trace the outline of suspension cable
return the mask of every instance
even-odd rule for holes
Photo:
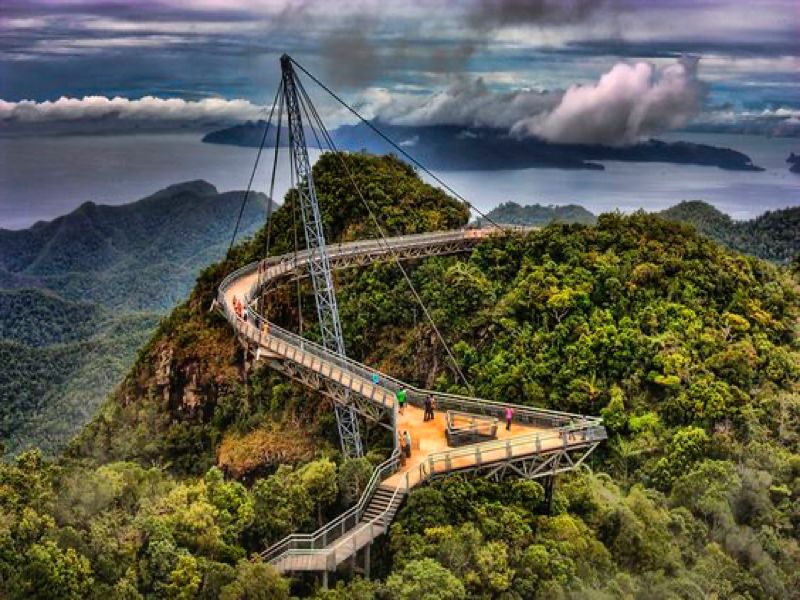
[[[267,221],[267,229],[265,242],[264,257],[266,258],[269,254],[272,230],[272,215],[273,199],[279,155],[281,136],[283,111],[284,107],[284,97],[281,93],[278,107],[277,124],[276,139],[274,151],[273,161],[268,200]],[[279,86],[279,92],[282,88],[283,80]]]
[[[348,177],[370,217],[387,249],[394,259],[404,278],[439,340],[442,344],[458,375],[470,392],[474,394],[473,390],[460,367],[447,343],[436,325],[425,304],[418,292],[394,249],[388,242],[387,237],[376,216],[359,187],[342,154],[336,146],[319,114],[310,99],[302,83],[298,78],[297,83],[299,91],[309,105],[322,133],[331,149],[338,157]]]
[[[307,70],[301,65],[293,59],[290,59],[293,64],[345,108],[406,158],[432,178],[450,193],[463,202],[487,221],[499,229],[505,231],[506,229],[494,221],[421,163],[400,146],[370,121],[365,118],[328,87]]]
[[[276,92],[276,93],[258,150],[253,168],[251,172],[247,187],[242,201],[236,223],[229,245],[226,256],[229,256],[236,238],[247,201],[249,196],[260,159],[261,154],[265,144],[272,120],[273,115],[282,87],[282,81]]]
[[[306,107],[302,94],[298,98],[298,103],[301,109],[306,116],[306,122],[312,133],[317,143],[317,147],[322,151],[324,150],[324,146],[320,140],[313,122],[310,118],[308,108]],[[295,77],[295,81],[299,84],[299,80]]]

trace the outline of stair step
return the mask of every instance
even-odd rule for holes
[[[377,510],[370,512],[365,512],[363,517],[360,517],[362,521],[366,519],[367,520],[385,515],[387,515],[390,519],[394,516],[397,511],[395,510]]]

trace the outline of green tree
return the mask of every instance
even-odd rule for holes
[[[433,559],[426,558],[408,562],[401,571],[392,574],[386,579],[385,588],[390,597],[400,600],[460,600],[466,598],[466,592],[463,584],[448,570]]]
[[[26,552],[16,592],[17,597],[46,600],[81,600],[89,595],[94,585],[91,566],[86,557],[80,555],[73,549],[61,550],[54,542],[46,541],[40,544],[33,544]]]
[[[334,502],[337,498],[338,488],[336,465],[328,457],[319,460],[311,462],[300,469],[299,474],[302,484],[306,489],[309,497],[313,499],[317,507],[317,521],[319,526],[324,525],[323,508]]]
[[[354,458],[345,460],[338,469],[338,487],[341,493],[344,503],[348,505],[354,504],[362,495],[372,475],[374,469],[372,465],[366,457]]]
[[[289,582],[279,575],[272,566],[264,563],[242,560],[237,564],[235,580],[221,589],[220,600],[287,600],[289,596]]]

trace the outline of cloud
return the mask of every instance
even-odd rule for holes
[[[379,1],[354,3],[360,10],[349,18],[330,20],[326,12],[305,11],[302,25],[320,30],[320,52],[328,79],[339,87],[364,87],[394,72],[416,72],[418,76],[435,75],[458,75],[467,71],[471,60],[491,44],[494,31],[509,27],[541,27],[585,23],[593,16],[615,6],[621,0],[479,0],[465,3],[410,2],[405,4],[405,11],[393,12],[395,6]],[[325,15],[327,25],[322,28],[312,25],[320,15]],[[353,3],[344,3],[352,11]]]
[[[174,123],[236,121],[255,118],[263,113],[263,108],[243,99],[228,100],[217,98],[208,98],[196,101],[190,101],[174,98],[166,99],[148,96],[138,99],[131,99],[120,97],[86,96],[82,98],[61,97],[57,100],[39,102],[31,100],[12,102],[0,100],[0,122],[37,123],[68,121],[163,121]]]
[[[614,8],[619,2],[614,0],[478,0],[468,16],[468,22],[478,29],[508,26],[533,25],[553,25],[583,22],[599,12]]]
[[[800,109],[787,107],[780,107],[773,109],[766,109],[759,111],[745,111],[737,112],[732,107],[728,106],[708,111],[701,115],[689,128],[694,131],[765,135],[773,137],[800,137]]]
[[[594,84],[573,86],[564,91],[521,90],[503,93],[490,90],[481,78],[472,80],[461,78],[441,92],[425,97],[411,95],[373,94],[371,108],[378,119],[397,125],[451,125],[502,128],[519,137],[537,137],[559,143],[631,144],[643,138],[687,125],[702,110],[706,87],[697,75],[697,59],[683,58],[660,68],[646,62],[617,64]]]
[[[373,96],[372,111],[378,119],[397,125],[457,125],[471,127],[511,128],[517,123],[532,115],[555,107],[561,96],[560,92],[545,92],[523,90],[504,93],[491,91],[482,78],[471,80],[461,76],[442,91],[423,98],[417,95],[401,95],[383,94]]]
[[[697,59],[683,58],[677,62],[658,69],[650,63],[642,62],[631,65],[623,63],[617,64],[594,85],[572,86],[564,94],[558,105],[553,109],[520,121],[512,127],[512,134],[537,136],[553,142],[569,143],[630,144],[649,136],[685,126],[701,112],[707,87],[697,78]]]

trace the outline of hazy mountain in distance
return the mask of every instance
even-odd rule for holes
[[[98,205],[88,201],[71,213],[48,222],[39,222],[27,229],[18,231],[0,230],[0,288],[48,288],[64,298],[77,301],[99,301],[108,306],[133,309],[168,309],[187,294],[199,269],[222,256],[230,240],[243,196],[242,191],[218,193],[214,186],[204,181],[193,181],[170,186],[137,202],[116,206]],[[264,221],[266,196],[253,192],[243,213],[239,236],[248,236]]]
[[[0,230],[0,438],[7,452],[14,453],[34,445],[55,454],[94,414],[100,403],[122,379],[164,313],[186,297],[201,269],[224,256],[241,204],[243,192],[218,193],[215,187],[201,180],[172,185],[140,201],[120,206],[103,206],[87,203],[65,216],[18,231]],[[249,235],[265,222],[265,195],[253,193],[243,213],[239,239]]]
[[[521,205],[514,202],[505,202],[495,208],[487,214],[488,219],[500,224],[544,226],[554,222],[565,223],[577,223],[592,225],[597,221],[596,215],[581,206],[572,204],[563,206],[534,204],[530,205]]]
[[[661,212],[661,216],[671,220],[691,223],[701,232],[731,248],[769,260],[786,263],[800,253],[800,206],[779,210],[766,212],[754,219],[743,221],[736,221],[709,204],[701,201],[686,201]]]

